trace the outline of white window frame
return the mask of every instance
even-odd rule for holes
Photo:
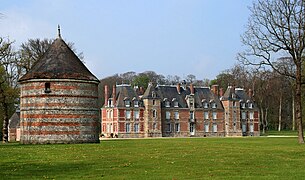
[[[214,123],[212,129],[213,133],[217,133],[217,128],[218,128],[216,123]]]
[[[174,113],[174,117],[177,121],[179,118],[179,111],[175,111]]]
[[[131,119],[131,111],[130,110],[126,110],[125,113],[126,120],[127,119]]]
[[[134,110],[134,117],[137,121],[138,120],[140,116],[139,117],[139,113],[140,115],[139,110]]]
[[[134,131],[135,133],[139,133],[139,125],[140,124],[136,123],[134,125]]]
[[[204,119],[207,120],[209,119],[209,113],[210,112],[206,111],[204,113]]]
[[[254,119],[254,112],[249,112],[249,119],[252,120]]]
[[[166,113],[166,119],[169,120],[171,115],[170,111],[166,111],[165,115]]]
[[[243,120],[247,119],[246,118],[246,112],[243,111],[241,114],[242,121]]]
[[[217,112],[212,112],[212,116],[213,120],[217,120]]]
[[[131,129],[130,128],[130,123],[126,123],[125,126],[125,131],[126,133],[130,133]]]
[[[209,132],[209,124],[207,123],[205,124],[204,125],[204,132],[207,132],[205,133]]]

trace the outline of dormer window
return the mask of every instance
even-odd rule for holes
[[[45,93],[50,93],[51,92],[50,83],[51,82],[46,82],[45,85]]]
[[[251,110],[253,108],[253,104],[250,102],[249,104],[248,102],[248,106]]]
[[[216,102],[213,100],[210,101],[211,107],[212,108],[214,108],[215,110],[216,106]]]
[[[204,99],[201,101],[202,103],[203,108],[207,109],[208,107],[208,101],[207,103],[206,99]]]
[[[177,101],[174,101],[174,107],[179,107],[179,105]]]
[[[130,107],[130,102],[127,98],[124,102],[125,102],[125,107]]]
[[[134,107],[139,107],[139,101],[138,100],[134,100]]]
[[[215,102],[212,102],[211,105],[212,108],[216,108],[217,107]]]
[[[253,103],[249,100],[247,100],[248,107],[251,109],[253,108]]]
[[[165,101],[165,107],[170,107],[170,102],[169,101]]]
[[[245,108],[246,107],[246,103],[242,102],[240,104],[241,108]]]
[[[113,99],[108,99],[108,105],[106,106],[110,107],[113,107],[112,100]]]
[[[155,98],[156,96],[156,95],[155,91],[152,91],[152,97]]]

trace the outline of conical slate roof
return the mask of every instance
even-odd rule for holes
[[[54,40],[50,47],[41,59],[36,62],[28,73],[23,76],[19,79],[20,82],[32,79],[71,79],[82,80],[99,81],[86,67],[75,54],[68,46],[60,36]]]

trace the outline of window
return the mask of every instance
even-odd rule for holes
[[[135,124],[134,125],[134,132],[138,133],[139,131],[139,124],[137,123]]]
[[[113,111],[112,110],[108,110],[107,113],[107,117],[108,119],[113,118]]]
[[[174,107],[179,107],[179,105],[177,101],[174,101]]]
[[[130,107],[130,101],[129,100],[125,100],[125,107]]]
[[[109,123],[107,123],[107,133],[110,133],[111,131],[111,124]]]
[[[205,124],[204,126],[204,130],[205,132],[209,132],[209,124]]]
[[[213,129],[212,129],[214,133],[217,133],[217,124],[213,124]]]
[[[165,127],[166,129],[165,128],[166,132],[171,132],[171,123],[167,123]]]
[[[245,108],[246,106],[246,104],[242,102],[243,103],[240,103],[241,108]]]
[[[217,112],[214,112],[212,113],[213,119],[214,120],[218,119],[217,118]]]
[[[109,99],[108,102],[108,107],[113,107],[113,104],[112,99]]]
[[[153,117],[156,118],[157,116],[157,110],[154,109],[153,112]]]
[[[216,103],[214,102],[212,102],[211,107],[215,109],[216,107]]]
[[[251,110],[253,108],[253,104],[251,103],[249,103],[248,106]]]
[[[252,120],[254,119],[254,113],[253,112],[249,112],[249,119]]]
[[[207,102],[203,102],[203,108],[207,109],[208,107],[208,103]]]
[[[126,123],[126,133],[129,133],[130,131],[130,123]]]
[[[179,118],[179,113],[180,112],[176,111],[174,113],[174,117],[177,121]]]
[[[233,107],[236,107],[236,103],[237,102],[233,101]]]
[[[245,120],[246,118],[246,112],[242,112],[242,120]]]
[[[244,134],[247,130],[247,128],[246,123],[243,123],[242,126],[242,131]]]
[[[204,119],[207,120],[209,119],[209,112],[205,111],[207,112],[204,112]]]
[[[166,111],[166,119],[169,120],[170,118],[170,111]]]
[[[131,118],[131,114],[129,110],[126,110],[125,114],[126,118],[126,119],[130,119]]]
[[[134,112],[134,119],[138,120],[139,118],[139,112],[140,111],[136,110]]]
[[[192,111],[190,111],[190,119],[194,119],[194,112]]]
[[[190,108],[193,108],[194,106],[193,99],[189,99],[189,104]]]
[[[134,102],[134,107],[139,107],[139,103],[136,99]]]
[[[250,124],[249,128],[251,133],[255,132],[254,131],[253,124]]]
[[[180,132],[180,123],[176,123],[175,126],[175,130],[176,132]]]
[[[156,103],[154,99],[153,101],[153,105],[157,104]]]
[[[169,101],[165,101],[165,107],[170,107],[170,102]]]
[[[45,85],[45,93],[50,93],[51,92],[50,83],[51,82],[46,82]]]
[[[153,123],[153,130],[157,129],[157,124],[155,123]]]

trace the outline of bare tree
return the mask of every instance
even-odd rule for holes
[[[14,109],[14,105],[16,101],[18,94],[17,81],[19,77],[18,72],[18,68],[16,65],[16,54],[13,50],[12,45],[13,42],[3,39],[5,38],[0,38],[0,106],[3,113],[1,119],[3,118],[3,125],[2,129],[3,137],[3,142],[8,142],[8,128],[9,118],[12,114],[12,112]]]
[[[252,13],[248,21],[247,31],[242,35],[242,42],[248,49],[238,55],[238,59],[244,63],[244,64],[262,66],[266,65],[271,67],[278,73],[293,78],[295,81],[295,97],[296,119],[298,123],[298,139],[299,143],[304,143],[302,120],[302,104],[301,100],[302,94],[301,88],[302,84],[302,66],[304,63],[305,35],[305,2],[302,0],[258,0],[253,2],[253,6],[249,9]],[[284,55],[288,56],[292,59],[295,69],[295,73],[290,73],[279,68],[273,62],[279,57]]]

